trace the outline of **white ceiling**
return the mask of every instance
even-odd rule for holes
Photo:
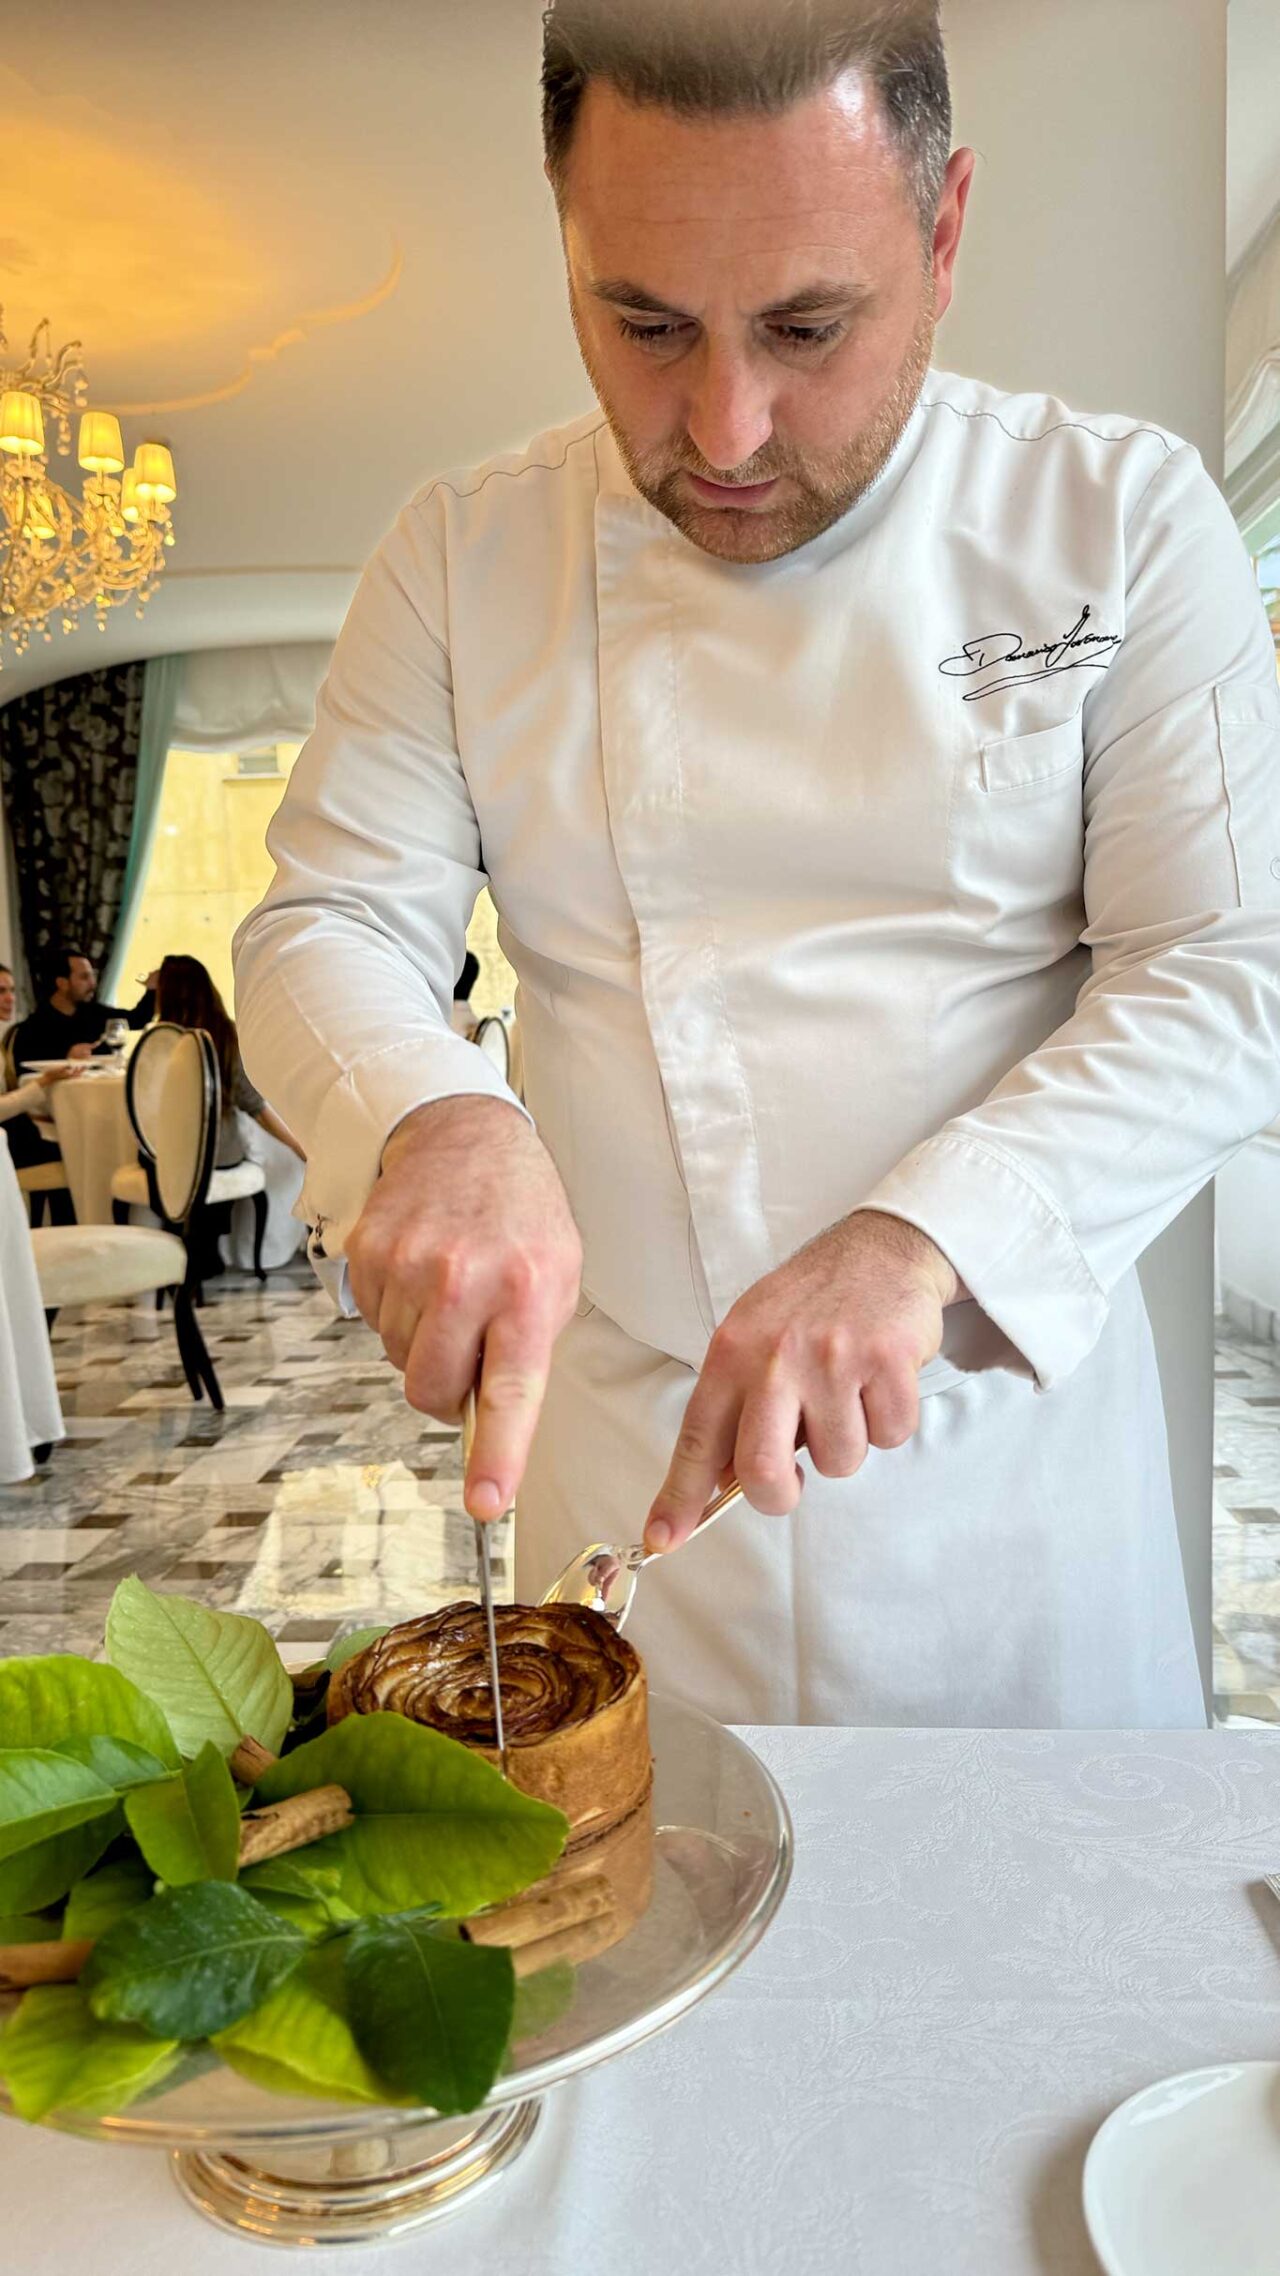
[[[11,360],[41,315],[84,338],[92,401],[107,408],[223,398],[123,419],[127,446],[148,433],[170,440],[178,466],[177,547],[143,624],[121,608],[103,636],[90,627],[3,669],[0,696],[112,657],[199,645],[320,637],[336,632],[360,564],[418,482],[579,414],[591,401],[566,312],[553,205],[542,178],[537,95],[541,0],[223,0],[207,8],[189,0],[67,0],[55,11],[8,11],[0,68],[0,132],[8,194],[0,210],[0,287]]]
[[[93,402],[123,410],[126,439],[168,438],[179,466],[178,547],[143,623],[117,610],[106,632],[62,636],[0,672],[0,698],[99,661],[186,647],[328,637],[337,629],[360,564],[417,482],[575,415],[591,401],[565,310],[554,210],[541,177],[536,88],[541,0],[111,0],[64,0],[56,10],[9,10],[0,67],[0,145],[5,151],[6,203],[0,211],[0,285],[11,360],[41,315],[83,336]],[[1233,0],[1229,253],[1233,261],[1280,201],[1280,7],[1275,0]]]

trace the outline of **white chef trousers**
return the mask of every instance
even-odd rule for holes
[[[872,1452],[855,1479],[825,1480],[810,1471],[795,1515],[770,1518],[739,1504],[704,1537],[644,1571],[629,1628],[655,1689],[691,1701],[725,1722],[845,1725],[1123,1728],[1203,1727],[1206,1721],[1172,1501],[1164,1420],[1150,1330],[1135,1273],[1119,1284],[1102,1338],[1071,1377],[1049,1393],[1002,1369],[948,1377],[922,1398],[920,1431],[903,1449]],[[517,1597],[529,1602],[588,1540],[627,1544],[640,1539],[648,1506],[664,1474],[695,1375],[688,1365],[636,1342],[599,1309],[584,1303],[558,1343],[549,1391],[517,1510]]]

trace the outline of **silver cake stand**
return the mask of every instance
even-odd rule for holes
[[[608,1951],[577,1966],[571,2001],[551,2026],[514,2044],[508,2067],[480,2110],[462,2119],[441,2120],[429,2112],[289,2097],[261,2089],[219,2063],[198,2058],[154,2093],[112,2118],[62,2113],[47,2122],[84,2137],[167,2149],[182,2193],[210,2220],[245,2237],[292,2246],[355,2244],[392,2238],[462,2208],[500,2179],[532,2137],[546,2092],[595,2065],[616,2057],[674,2023],[729,1975],[758,1942],[783,1897],[791,1867],[791,1831],[784,1799],[768,1772],[744,1742],[693,1708],[659,1698],[650,1700],[650,1729],[655,1761],[653,1891],[648,1907],[629,1933]]]

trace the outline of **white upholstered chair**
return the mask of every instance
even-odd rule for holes
[[[115,1171],[111,1185],[113,1216],[117,1224],[129,1222],[129,1211],[136,1207],[160,1216],[154,1189],[155,1134],[169,1059],[175,1043],[187,1031],[173,1023],[161,1022],[146,1030],[133,1051],[126,1075],[126,1106],[142,1158]],[[204,1205],[211,1207],[251,1198],[254,1211],[253,1268],[259,1280],[265,1280],[261,1252],[267,1219],[266,1174],[259,1163],[249,1160],[212,1171]]]
[[[30,1233],[45,1311],[50,1314],[71,1305],[131,1298],[150,1291],[171,1290],[179,1353],[193,1397],[199,1399],[206,1388],[214,1409],[223,1409],[223,1395],[196,1319],[186,1234],[193,1215],[206,1199],[219,1127],[219,1076],[213,1044],[202,1030],[173,1029],[152,1117],[154,1207],[163,1222],[154,1228],[124,1224],[37,1228]]]
[[[523,1098],[523,1063],[520,1034],[515,1012],[509,1008],[480,1018],[471,1039],[496,1068],[518,1098]]]

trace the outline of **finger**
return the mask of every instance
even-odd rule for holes
[[[466,1393],[476,1385],[484,1334],[483,1318],[478,1309],[449,1307],[445,1315],[435,1306],[425,1304],[418,1317],[404,1368],[404,1395],[409,1405],[440,1420],[457,1421]]]
[[[546,1391],[554,1335],[542,1306],[535,1309],[506,1310],[486,1327],[474,1442],[464,1484],[464,1503],[473,1518],[489,1519],[502,1515],[514,1503]]]
[[[868,1439],[867,1421],[861,1395],[856,1387],[838,1394],[816,1395],[805,1401],[804,1416],[805,1440],[814,1468],[820,1475],[831,1478],[851,1477],[859,1470],[866,1458]]]
[[[419,1307],[398,1290],[387,1286],[382,1292],[373,1322],[390,1363],[401,1373],[405,1372],[420,1316]]]
[[[801,1404],[794,1388],[783,1378],[775,1377],[754,1388],[744,1403],[736,1439],[735,1469],[748,1503],[764,1515],[784,1515],[795,1509],[804,1481],[795,1459]]]
[[[651,1507],[645,1529],[645,1547],[653,1551],[664,1551],[678,1546],[689,1537],[715,1491],[718,1478],[733,1459],[740,1408],[740,1392],[732,1382],[704,1372],[693,1389],[665,1480]]]
[[[386,1288],[386,1273],[380,1262],[367,1261],[356,1240],[358,1226],[347,1247],[348,1284],[350,1295],[360,1315],[371,1328],[380,1333],[380,1316]]]
[[[908,1369],[891,1374],[882,1373],[863,1386],[862,1401],[866,1417],[868,1438],[871,1444],[882,1449],[894,1449],[906,1443],[918,1429],[920,1408],[918,1380],[914,1371]]]

